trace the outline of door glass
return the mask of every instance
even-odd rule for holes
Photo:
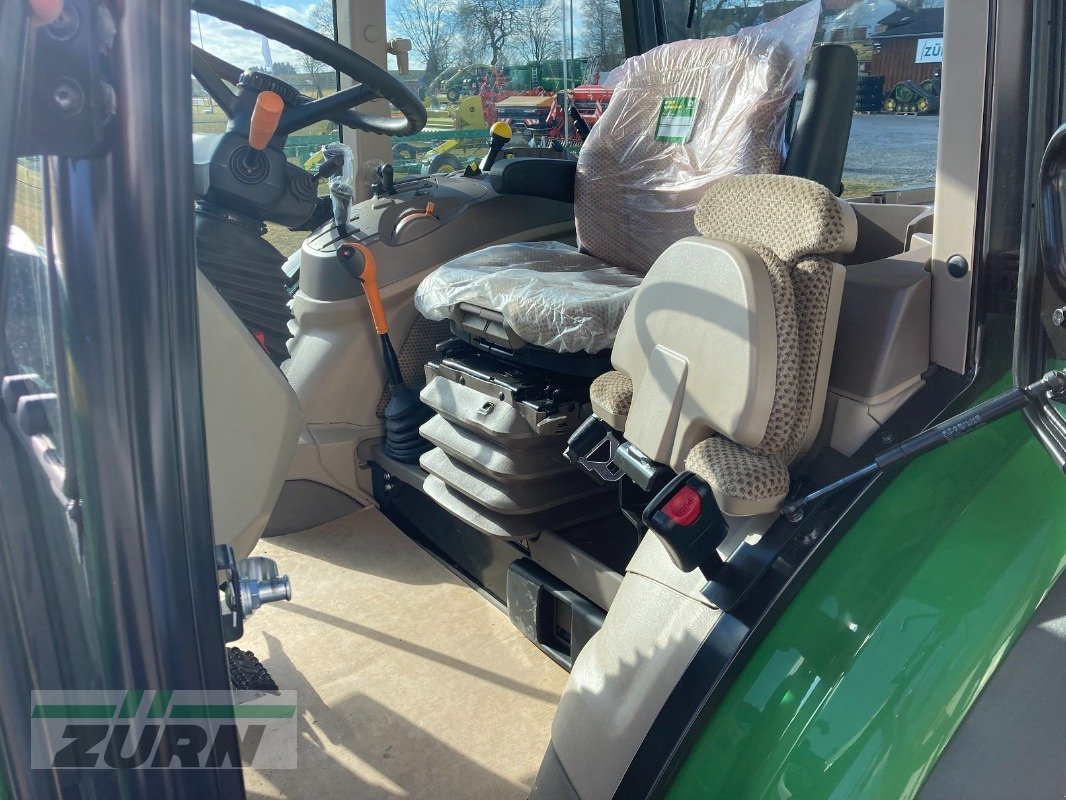
[[[59,404],[61,392],[57,378],[53,308],[49,277],[49,251],[46,238],[45,179],[44,160],[38,156],[17,159],[13,220],[7,239],[6,282],[2,312],[2,371],[4,377],[21,376],[19,395],[37,395],[36,405],[46,421],[33,427],[34,434],[49,439],[50,456],[63,463],[63,437]]]
[[[844,174],[844,196],[856,198],[881,190],[934,185],[936,171],[940,80],[944,43],[944,0],[823,0],[820,22],[814,43],[842,43],[853,47],[859,60],[859,83]],[[737,0],[723,3],[716,0],[695,0],[692,25],[688,25],[690,0],[664,0],[664,14],[670,40],[730,35],[742,28],[762,23],[795,9],[800,3],[765,3],[760,0]]]

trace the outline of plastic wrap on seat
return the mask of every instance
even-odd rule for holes
[[[607,264],[598,259],[558,242],[533,242],[492,246],[457,258],[440,267],[422,282],[415,295],[415,304],[420,313],[432,320],[450,319],[460,303],[467,303],[501,312],[508,326],[526,342],[563,353],[583,352],[594,353],[611,346],[621,319],[640,280],[640,275]]]
[[[580,249],[606,262],[643,274],[670,244],[697,232],[692,218],[698,202],[711,183],[725,175],[775,172],[779,170],[785,111],[800,82],[817,25],[820,3],[816,0],[761,26],[743,29],[733,36],[673,42],[627,60],[611,77],[617,83],[608,106],[580,152],[575,190],[575,212]]]

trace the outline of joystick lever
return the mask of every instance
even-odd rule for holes
[[[338,232],[344,237],[348,234],[348,223],[350,208],[353,201],[353,191],[350,185],[342,181],[335,180],[330,183],[330,194],[333,210],[333,218]]]
[[[480,163],[480,171],[485,172],[490,171],[503,148],[512,138],[512,132],[510,126],[507,122],[501,120],[494,123],[490,128],[491,140],[489,150]]]
[[[385,432],[384,451],[386,455],[404,463],[417,463],[420,455],[431,447],[430,443],[419,434],[419,427],[431,417],[433,412],[420,401],[418,393],[405,383],[398,357],[389,337],[389,327],[377,280],[377,267],[373,251],[358,242],[346,242],[337,249],[337,257],[344,269],[362,285],[368,304],[372,321],[381,343],[382,359],[390,397],[385,409]]]
[[[268,90],[260,92],[256,98],[255,105],[251,117],[248,136],[249,145],[255,150],[261,151],[267,147],[277,130],[284,107],[284,102],[279,94]]]
[[[373,186],[374,192],[376,196],[391,196],[396,194],[396,190],[394,180],[394,168],[392,164],[387,163],[380,166],[377,171],[379,180]]]

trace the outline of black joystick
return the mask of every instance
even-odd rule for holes
[[[389,197],[398,192],[393,179],[395,172],[392,168],[392,164],[383,164],[377,167],[377,182],[374,186],[374,194]]]

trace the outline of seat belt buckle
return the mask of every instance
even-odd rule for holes
[[[728,523],[719,508],[709,484],[691,472],[686,471],[679,474],[663,488],[647,506],[642,515],[642,522],[660,538],[675,565],[685,573],[701,568],[706,576],[723,563],[716,550],[728,533]]]
[[[619,434],[602,420],[593,414],[581,424],[570,437],[563,456],[573,464],[579,467],[600,483],[611,483],[619,481],[624,474],[621,468],[615,461],[615,453],[623,441]]]

